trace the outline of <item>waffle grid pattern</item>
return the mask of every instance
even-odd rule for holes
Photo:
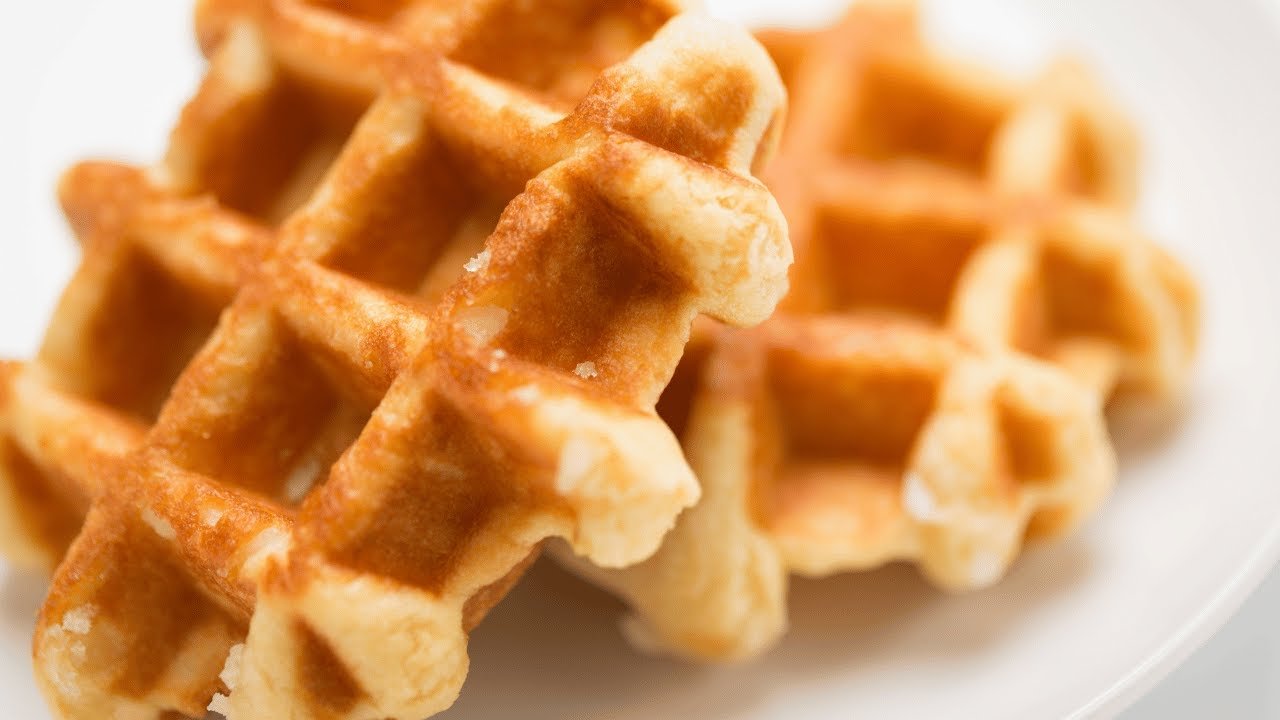
[[[739,325],[762,321],[784,293],[790,253],[777,203],[750,174],[776,141],[783,91],[765,53],[747,36],[664,3],[506,2],[369,4],[207,0],[198,9],[198,34],[210,58],[210,73],[180,119],[164,164],[147,171],[101,163],[81,165],[63,179],[62,202],[86,252],[35,362],[3,365],[4,519],[11,554],[37,564],[61,561],[40,620],[34,649],[38,679],[54,710],[64,717],[202,715],[207,704],[231,717],[420,718],[450,705],[466,672],[465,634],[517,578],[547,537],[561,537],[592,562],[617,566],[646,557],[698,490],[674,437],[652,411],[699,312]]]
[[[1127,212],[1136,191],[1136,145],[1132,130],[1079,65],[1063,60],[1026,84],[936,53],[922,38],[914,2],[880,0],[860,3],[831,28],[816,32],[767,31],[759,35],[781,69],[792,103],[780,153],[764,175],[786,214],[796,255],[791,288],[777,315],[759,328],[738,331],[703,322],[659,409],[679,435],[705,493],[698,506],[684,514],[656,557],[629,569],[603,570],[568,559],[570,565],[626,598],[636,612],[627,628],[636,644],[705,659],[746,658],[772,645],[785,630],[787,574],[820,576],[901,561],[916,562],[931,581],[952,591],[984,587],[1003,576],[1026,540],[1069,533],[1100,504],[1114,481],[1115,465],[1101,410],[1111,399],[1175,399],[1185,381],[1197,338],[1197,294],[1191,278],[1175,260],[1135,230]]]

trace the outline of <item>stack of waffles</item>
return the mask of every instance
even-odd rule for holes
[[[999,580],[1026,540],[1073,530],[1104,498],[1116,474],[1102,411],[1114,398],[1176,398],[1196,342],[1196,292],[1184,269],[1133,228],[1134,134],[1081,68],[1064,62],[1025,84],[933,54],[920,37],[913,5],[891,0],[862,4],[825,32],[749,34],[692,12],[677,0],[200,0],[195,24],[210,67],[156,167],[81,164],[63,178],[60,199],[85,252],[34,361],[0,365],[0,543],[13,562],[57,568],[33,642],[36,676],[55,716],[68,719],[202,717],[418,720],[451,705],[467,672],[466,637],[544,549],[631,604],[630,637],[645,646],[712,661],[754,656],[783,634],[787,574],[826,575],[907,559],[946,589],[978,588]],[[793,102],[784,128],[784,79]]]

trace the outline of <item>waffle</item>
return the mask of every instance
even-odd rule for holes
[[[785,292],[790,251],[780,210],[750,169],[771,154],[784,92],[768,56],[748,35],[662,2],[405,2],[397,4],[206,0],[198,8],[198,34],[211,59],[209,73],[179,121],[164,162],[149,171],[97,162],[76,167],[62,180],[61,200],[85,251],[34,362],[0,365],[0,525],[9,556],[35,564],[60,562],[35,632],[36,679],[57,716],[66,718],[203,716],[207,707],[231,718],[422,718],[451,704],[466,673],[466,633],[515,581],[548,537],[560,537],[591,562],[615,567],[647,557],[698,490],[678,443],[653,410],[700,312],[737,325],[762,321]]]
[[[931,581],[950,590],[980,589],[1001,579],[1026,538],[1059,536],[1077,526],[1106,496],[1116,469],[1101,410],[1113,398],[1175,398],[1184,383],[1196,339],[1197,291],[1183,268],[1134,229],[1126,211],[1135,197],[1134,133],[1079,66],[1065,61],[1025,84],[934,54],[919,37],[914,6],[898,1],[859,4],[835,27],[816,33],[762,33],[792,94],[791,121],[766,179],[787,216],[796,257],[790,292],[776,317],[757,330],[732,331],[706,323],[658,407],[679,434],[705,493],[650,561],[621,571],[575,568],[625,597],[637,613],[627,626],[637,643],[706,659],[749,657],[769,646],[784,630],[787,573],[821,576],[902,560],[916,562]]]

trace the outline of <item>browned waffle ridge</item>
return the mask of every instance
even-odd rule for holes
[[[1186,270],[1133,228],[1127,210],[1135,195],[1136,159],[1134,132],[1078,64],[1061,61],[1027,84],[935,53],[921,38],[914,3],[884,0],[857,5],[834,27],[814,33],[768,31],[760,35],[781,69],[793,101],[782,147],[765,176],[786,214],[796,255],[791,291],[776,316],[758,329],[737,332],[706,323],[658,407],[681,436],[704,493],[651,560],[620,572],[575,566],[628,599],[636,612],[631,635],[640,643],[710,660],[756,655],[784,631],[787,573],[819,576],[901,560],[916,562],[930,579],[949,590],[985,587],[1001,578],[1028,537],[1057,536],[1076,528],[1104,498],[1116,473],[1101,411],[1113,395],[1174,398],[1185,382],[1197,335],[1197,294]]]
[[[560,537],[595,564],[621,565],[647,557],[698,489],[675,439],[653,410],[699,312],[739,325],[762,321],[785,292],[790,253],[782,214],[750,169],[772,152],[784,94],[769,57],[748,35],[659,0],[604,4],[582,0],[360,3],[289,0],[204,0],[197,26],[211,69],[183,114],[164,162],[150,171],[99,163],[73,168],[61,185],[62,202],[85,250],[35,361],[0,367],[0,528],[10,556],[36,564],[60,561],[33,644],[37,678],[56,716],[68,718],[202,716],[208,704],[232,718],[422,718],[451,704],[466,672],[466,633],[517,577],[547,537]]]

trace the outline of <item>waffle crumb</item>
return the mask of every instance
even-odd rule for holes
[[[486,248],[479,253],[464,264],[464,269],[470,273],[477,273],[483,271],[488,267],[491,257],[490,250]]]
[[[599,374],[597,367],[594,362],[586,362],[580,363],[574,368],[574,373],[578,376],[584,379],[591,379],[597,377]]]

